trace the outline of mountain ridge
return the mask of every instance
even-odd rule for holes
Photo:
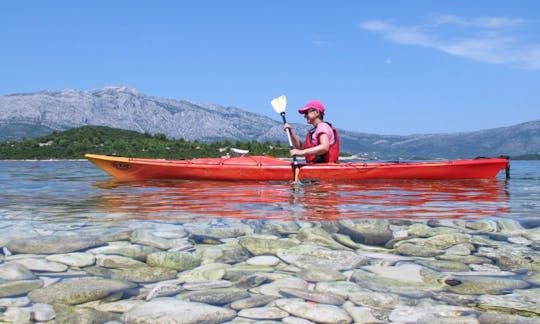
[[[69,89],[58,91],[44,91],[0,96],[0,140],[18,140],[24,137],[32,138],[49,133],[87,125],[106,126],[152,134],[161,133],[170,138],[180,138],[205,142],[229,140],[282,142],[286,140],[280,122],[264,115],[246,111],[239,108],[146,95],[131,87],[120,85],[82,91]],[[509,126],[470,132],[432,134],[396,135],[380,135],[344,130],[340,130],[342,150],[362,157],[387,159],[421,157],[432,158],[462,158],[480,156],[513,155],[536,154],[540,153],[540,120]],[[308,129],[307,125],[294,124],[294,128],[300,133]]]

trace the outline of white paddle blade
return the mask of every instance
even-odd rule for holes
[[[271,104],[274,110],[279,114],[285,112],[286,106],[286,101],[287,103],[286,96],[284,95],[282,95],[278,97],[273,99],[271,102]]]

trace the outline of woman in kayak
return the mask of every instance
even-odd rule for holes
[[[325,106],[318,100],[312,100],[302,108],[298,110],[300,114],[303,114],[306,119],[307,123],[314,127],[306,134],[305,142],[301,142],[297,136],[291,131],[291,138],[294,148],[290,150],[291,156],[305,156],[306,162],[311,163],[319,163],[338,162],[339,154],[339,136],[337,130],[333,128],[331,124],[324,121]],[[284,126],[284,131],[291,130],[291,127],[287,122]]]

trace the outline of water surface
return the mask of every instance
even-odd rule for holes
[[[447,181],[367,181],[352,183],[310,182],[297,185],[287,182],[154,181],[118,182],[87,161],[2,161],[0,165],[0,181],[2,188],[0,199],[0,220],[24,222],[57,222],[84,221],[93,222],[141,219],[154,219],[185,220],[206,218],[279,219],[287,220],[320,221],[354,218],[473,219],[488,217],[539,217],[540,185],[540,161],[512,161],[511,179],[506,180],[502,171],[496,179]]]

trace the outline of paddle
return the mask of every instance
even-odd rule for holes
[[[286,124],[285,112],[286,106],[286,95],[282,95],[274,99],[270,102],[273,108],[277,113],[281,115],[284,124]],[[294,181],[298,183],[299,177],[299,165],[296,156],[293,156],[293,163]],[[287,135],[290,149],[294,148],[292,141],[290,129],[287,129]]]

